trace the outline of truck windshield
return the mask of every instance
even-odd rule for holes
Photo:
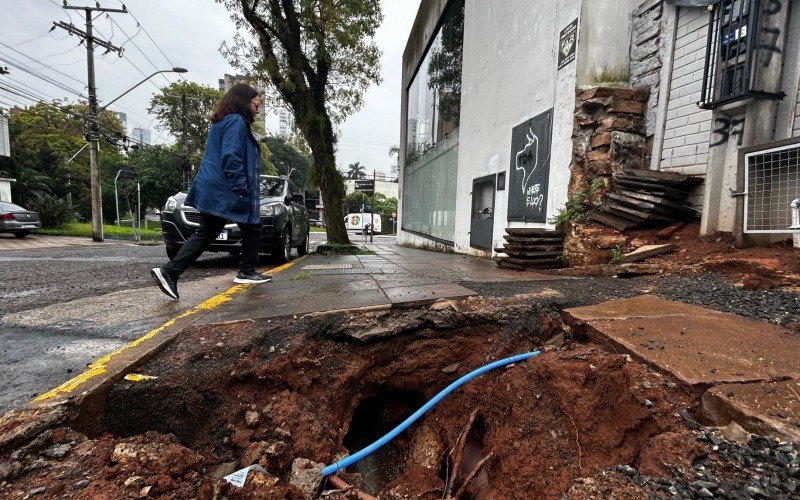
[[[278,178],[262,177],[260,189],[262,197],[275,197],[282,196],[284,192],[284,181]]]

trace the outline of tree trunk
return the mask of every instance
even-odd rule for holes
[[[343,201],[345,196],[344,185],[341,174],[336,169],[332,126],[323,127],[315,134],[307,134],[307,141],[311,149],[319,187],[321,192],[324,207],[323,211],[328,243],[333,244],[350,244],[344,220],[345,214],[343,208]]]

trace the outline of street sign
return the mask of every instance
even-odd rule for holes
[[[361,191],[366,193],[370,193],[374,191],[374,187],[375,185],[374,180],[355,180],[355,191]]]
[[[134,171],[128,170],[119,170],[118,174],[118,178],[121,179],[126,179],[131,180],[136,179],[137,175],[138,174]]]

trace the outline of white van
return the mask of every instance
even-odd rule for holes
[[[370,227],[369,221],[370,213],[350,213],[345,218],[345,223],[347,231],[354,231],[358,234],[362,234],[365,228],[364,227],[366,224],[367,233],[369,233]],[[382,230],[381,222],[381,218],[379,214],[373,214],[372,217],[373,222],[372,227],[374,234],[380,234]]]

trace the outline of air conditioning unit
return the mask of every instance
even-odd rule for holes
[[[764,149],[747,152],[744,156],[744,205],[743,232],[751,234],[786,233],[800,233],[800,148],[800,141],[792,144],[770,147],[766,144]]]

